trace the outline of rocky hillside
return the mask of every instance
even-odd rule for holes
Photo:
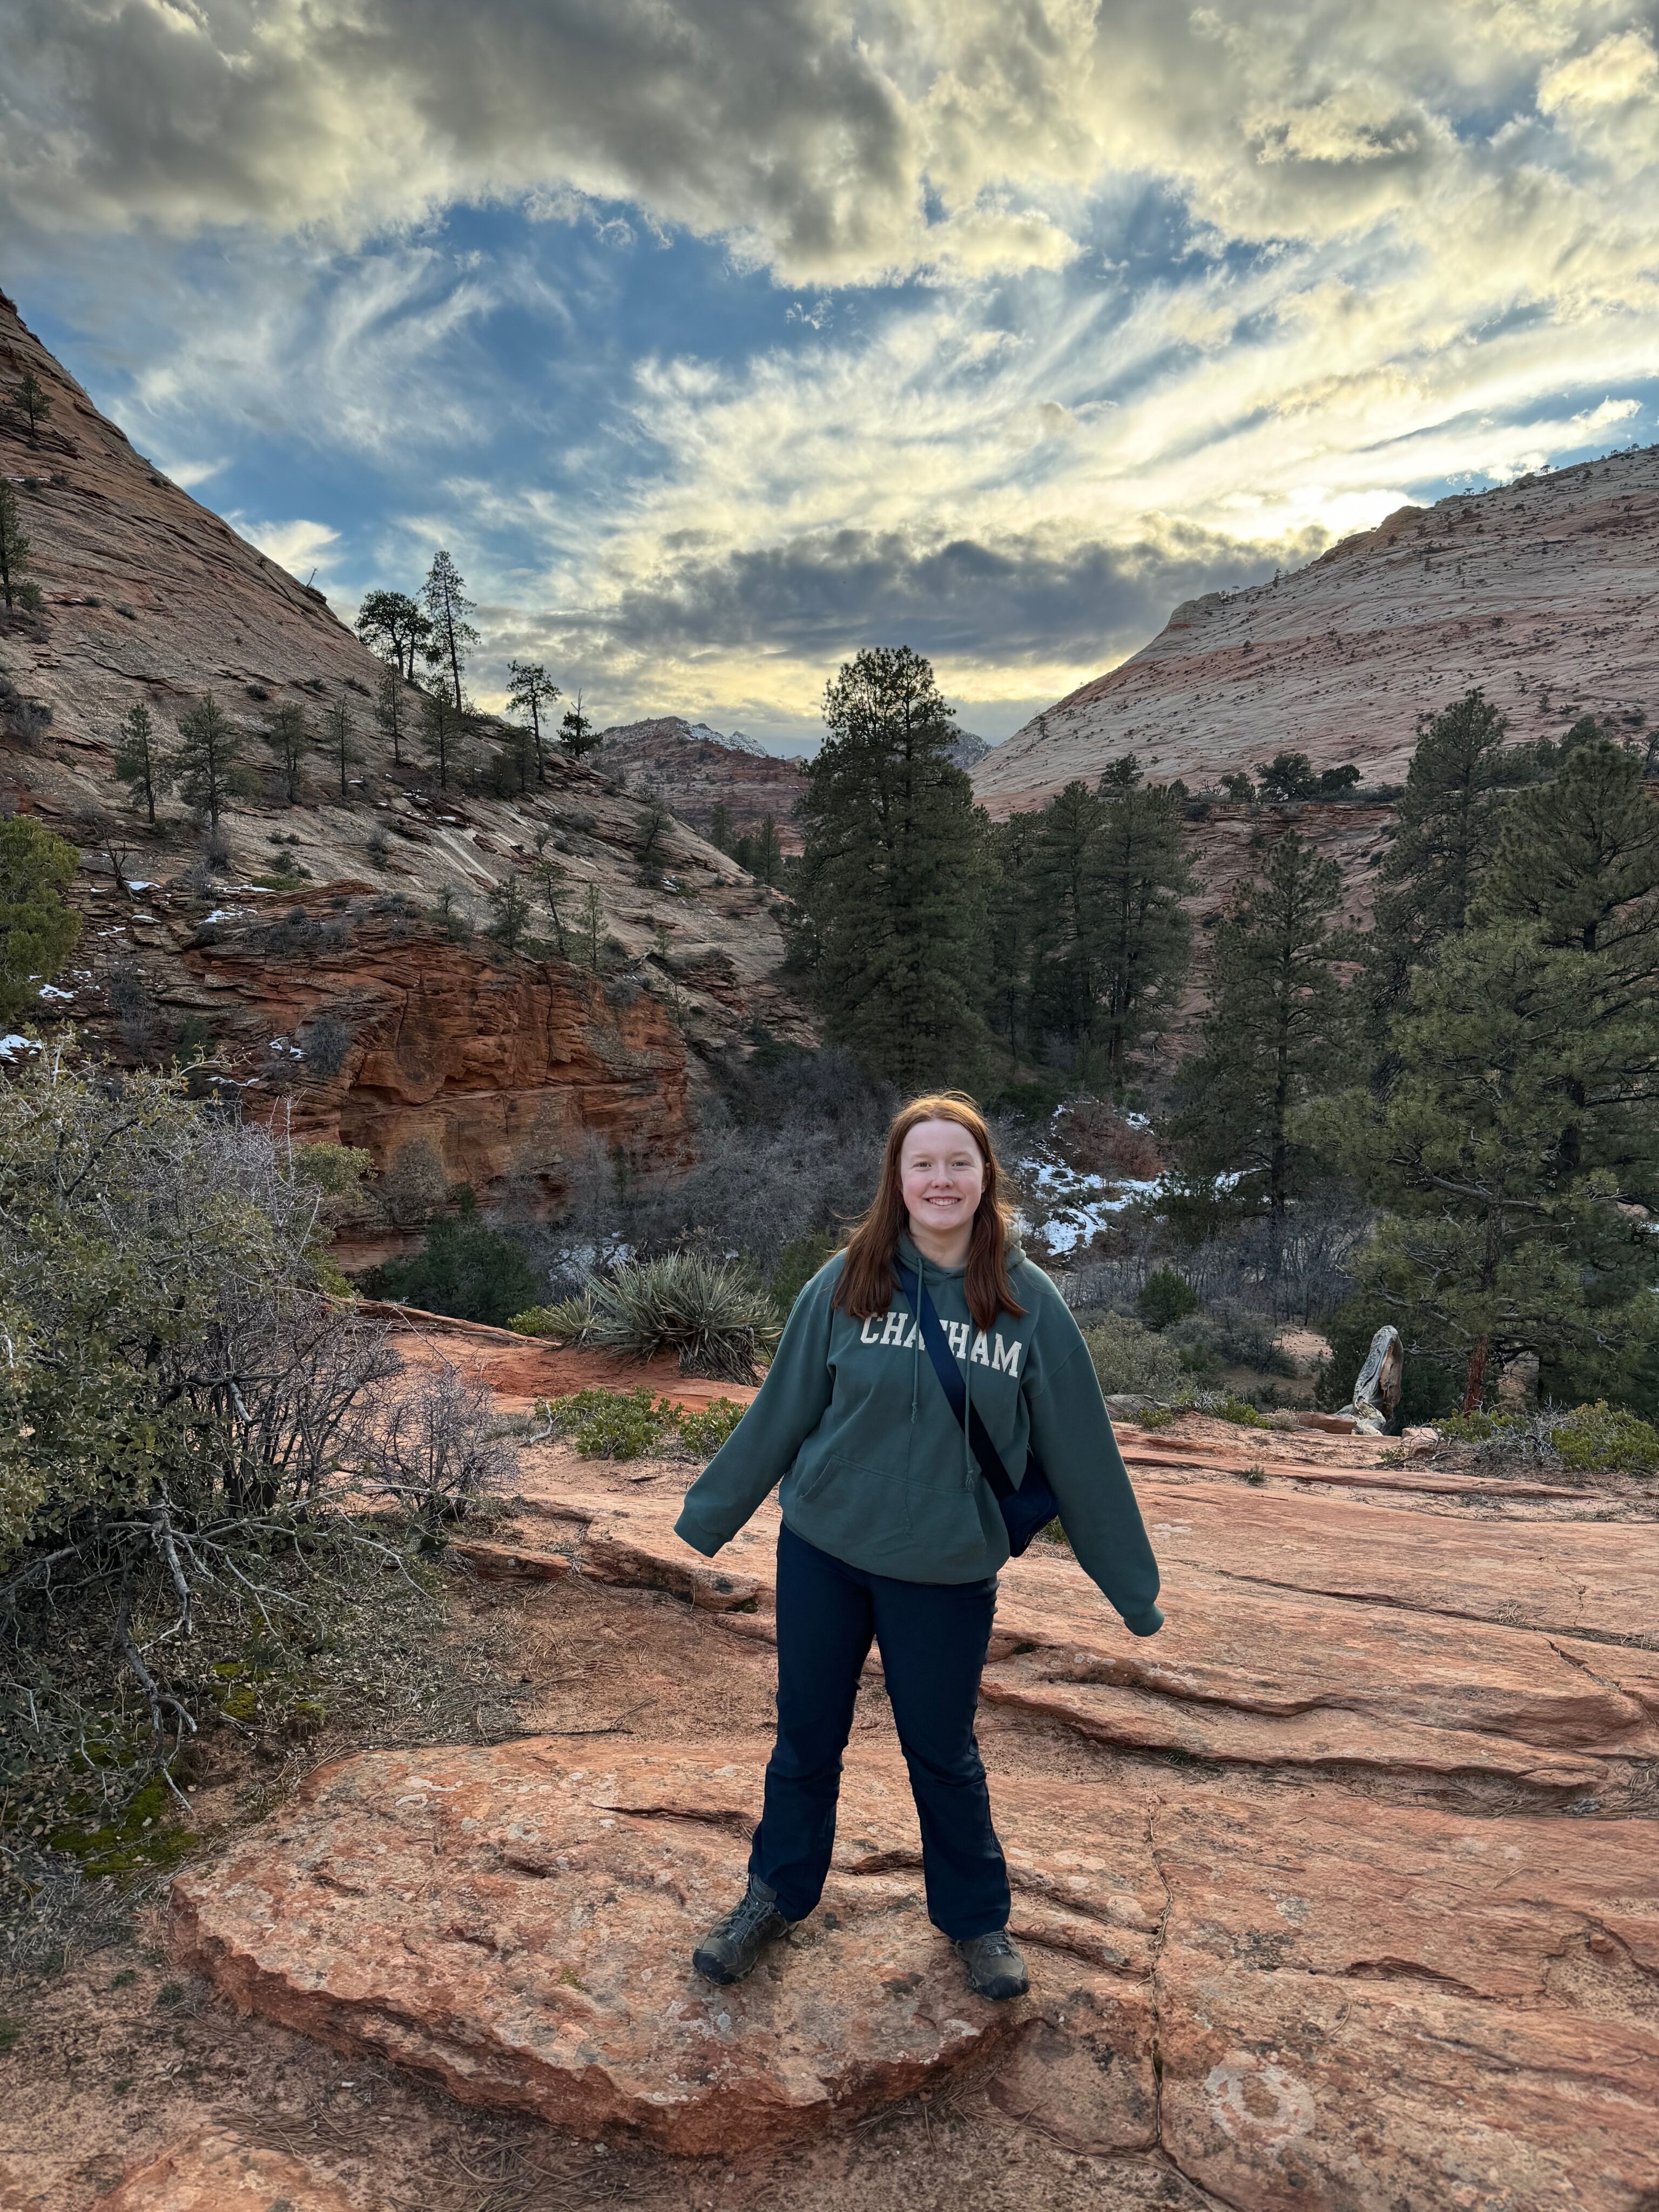
[[[1162,633],[1132,659],[1046,709],[979,764],[975,783],[994,815],[1037,805],[1073,777],[1095,778],[1109,759],[1133,750],[1152,775],[1202,787],[1288,748],[1307,753],[1316,769],[1353,762],[1368,786],[1398,780],[1410,752],[1417,719],[1478,684],[1510,717],[1517,737],[1553,733],[1583,713],[1614,714],[1632,726],[1659,709],[1659,446],[1522,479],[1499,489],[1401,509],[1374,530],[1342,541],[1307,568],[1264,586],[1198,599],[1177,608]]]
[[[775,757],[740,733],[723,734],[675,714],[611,727],[601,732],[595,763],[608,775],[637,792],[655,791],[677,816],[706,835],[712,831],[715,805],[725,805],[733,836],[756,832],[768,815],[774,818],[783,852],[799,853],[801,841],[793,811],[805,787],[805,770],[800,760]]]
[[[756,832],[768,814],[775,821],[781,848],[787,855],[801,851],[801,831],[793,810],[807,788],[805,762],[771,755],[740,732],[725,735],[702,724],[672,715],[611,727],[601,732],[596,762],[605,773],[637,793],[656,792],[678,816],[706,834],[713,830],[714,806],[725,805],[732,837]],[[986,741],[972,732],[960,732],[952,754],[958,766],[970,772],[991,750]]]
[[[449,1176],[489,1192],[509,1177],[552,1190],[583,1131],[659,1159],[684,1151],[688,1106],[710,1056],[743,1043],[757,1024],[784,1038],[810,1035],[799,1009],[774,979],[781,951],[774,897],[678,820],[646,850],[650,811],[599,769],[556,756],[524,796],[503,799],[441,785],[419,743],[421,695],[404,690],[405,732],[395,749],[377,726],[374,702],[384,670],[325,604],[155,469],[96,409],[0,296],[0,470],[15,483],[45,602],[41,614],[0,621],[0,805],[32,812],[80,847],[88,930],[73,969],[41,1014],[86,1024],[117,1053],[163,1055],[180,1037],[207,1044],[254,1112],[280,1104],[298,1127],[366,1147],[381,1164],[411,1138],[434,1144]],[[200,828],[171,797],[153,834],[112,772],[118,726],[134,704],[147,706],[163,747],[176,746],[178,718],[209,690],[235,726],[247,787],[223,818],[224,853],[210,866]],[[520,957],[482,935],[491,888],[530,864],[539,831],[564,872],[559,925],[538,908],[530,929],[570,958]],[[289,805],[264,729],[279,706],[300,705],[318,733],[325,709],[343,700],[352,723],[346,775],[320,745],[306,757],[298,805]],[[28,370],[47,391],[52,411],[33,434],[9,398]],[[466,742],[486,757],[503,732],[481,719]]]

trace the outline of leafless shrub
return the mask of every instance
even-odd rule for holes
[[[517,1472],[517,1449],[496,1432],[495,1415],[489,1395],[480,1383],[447,1363],[426,1373],[418,1382],[381,1394],[362,1430],[359,1444],[359,1477],[374,1493],[391,1499],[430,1527],[463,1518],[481,1499],[507,1486]]]
[[[424,1139],[410,1140],[398,1149],[377,1188],[380,1198],[392,1224],[400,1228],[417,1228],[428,1221],[447,1200],[448,1187],[442,1162],[434,1146]]]
[[[352,1029],[334,1013],[325,1012],[316,1018],[301,1034],[301,1042],[305,1057],[307,1073],[326,1080],[338,1074],[345,1064],[354,1039]]]

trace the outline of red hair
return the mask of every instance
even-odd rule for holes
[[[886,1312],[891,1303],[898,1243],[909,1222],[902,1188],[901,1159],[905,1138],[918,1124],[936,1120],[956,1123],[973,1139],[985,1164],[985,1182],[971,1228],[964,1287],[969,1310],[977,1328],[991,1330],[1001,1312],[1020,1319],[1025,1311],[1014,1297],[1007,1266],[1006,1252],[1013,1233],[1013,1208],[1002,1194],[1002,1179],[988,1127],[974,1102],[963,1093],[952,1091],[913,1098],[895,1117],[888,1131],[878,1188],[872,1205],[851,1232],[831,1304],[860,1321]]]

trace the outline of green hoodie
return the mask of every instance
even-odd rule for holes
[[[1010,1556],[1003,1516],[945,1395],[896,1280],[887,1314],[859,1322],[830,1304],[845,1255],[838,1253],[806,1285],[794,1305],[765,1382],[740,1424],[688,1492],[676,1532],[711,1558],[738,1531],[778,1482],[782,1519],[796,1534],[851,1565],[885,1576],[925,1583],[960,1583],[994,1575]],[[1010,1253],[1010,1280],[1025,1316],[1017,1322],[1005,1313],[990,1333],[974,1328],[964,1298],[964,1272],[927,1262],[905,1237],[900,1257],[921,1272],[976,1407],[1012,1479],[1018,1481],[1033,1448],[1050,1480],[1075,1557],[1138,1636],[1161,1627],[1158,1571],[1082,1335],[1054,1283],[1019,1252]]]

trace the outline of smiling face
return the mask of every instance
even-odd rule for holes
[[[919,1122],[904,1136],[900,1158],[901,1185],[914,1243],[927,1256],[954,1267],[966,1256],[973,1219],[984,1189],[986,1170],[984,1159],[969,1132],[955,1121],[937,1119]]]

